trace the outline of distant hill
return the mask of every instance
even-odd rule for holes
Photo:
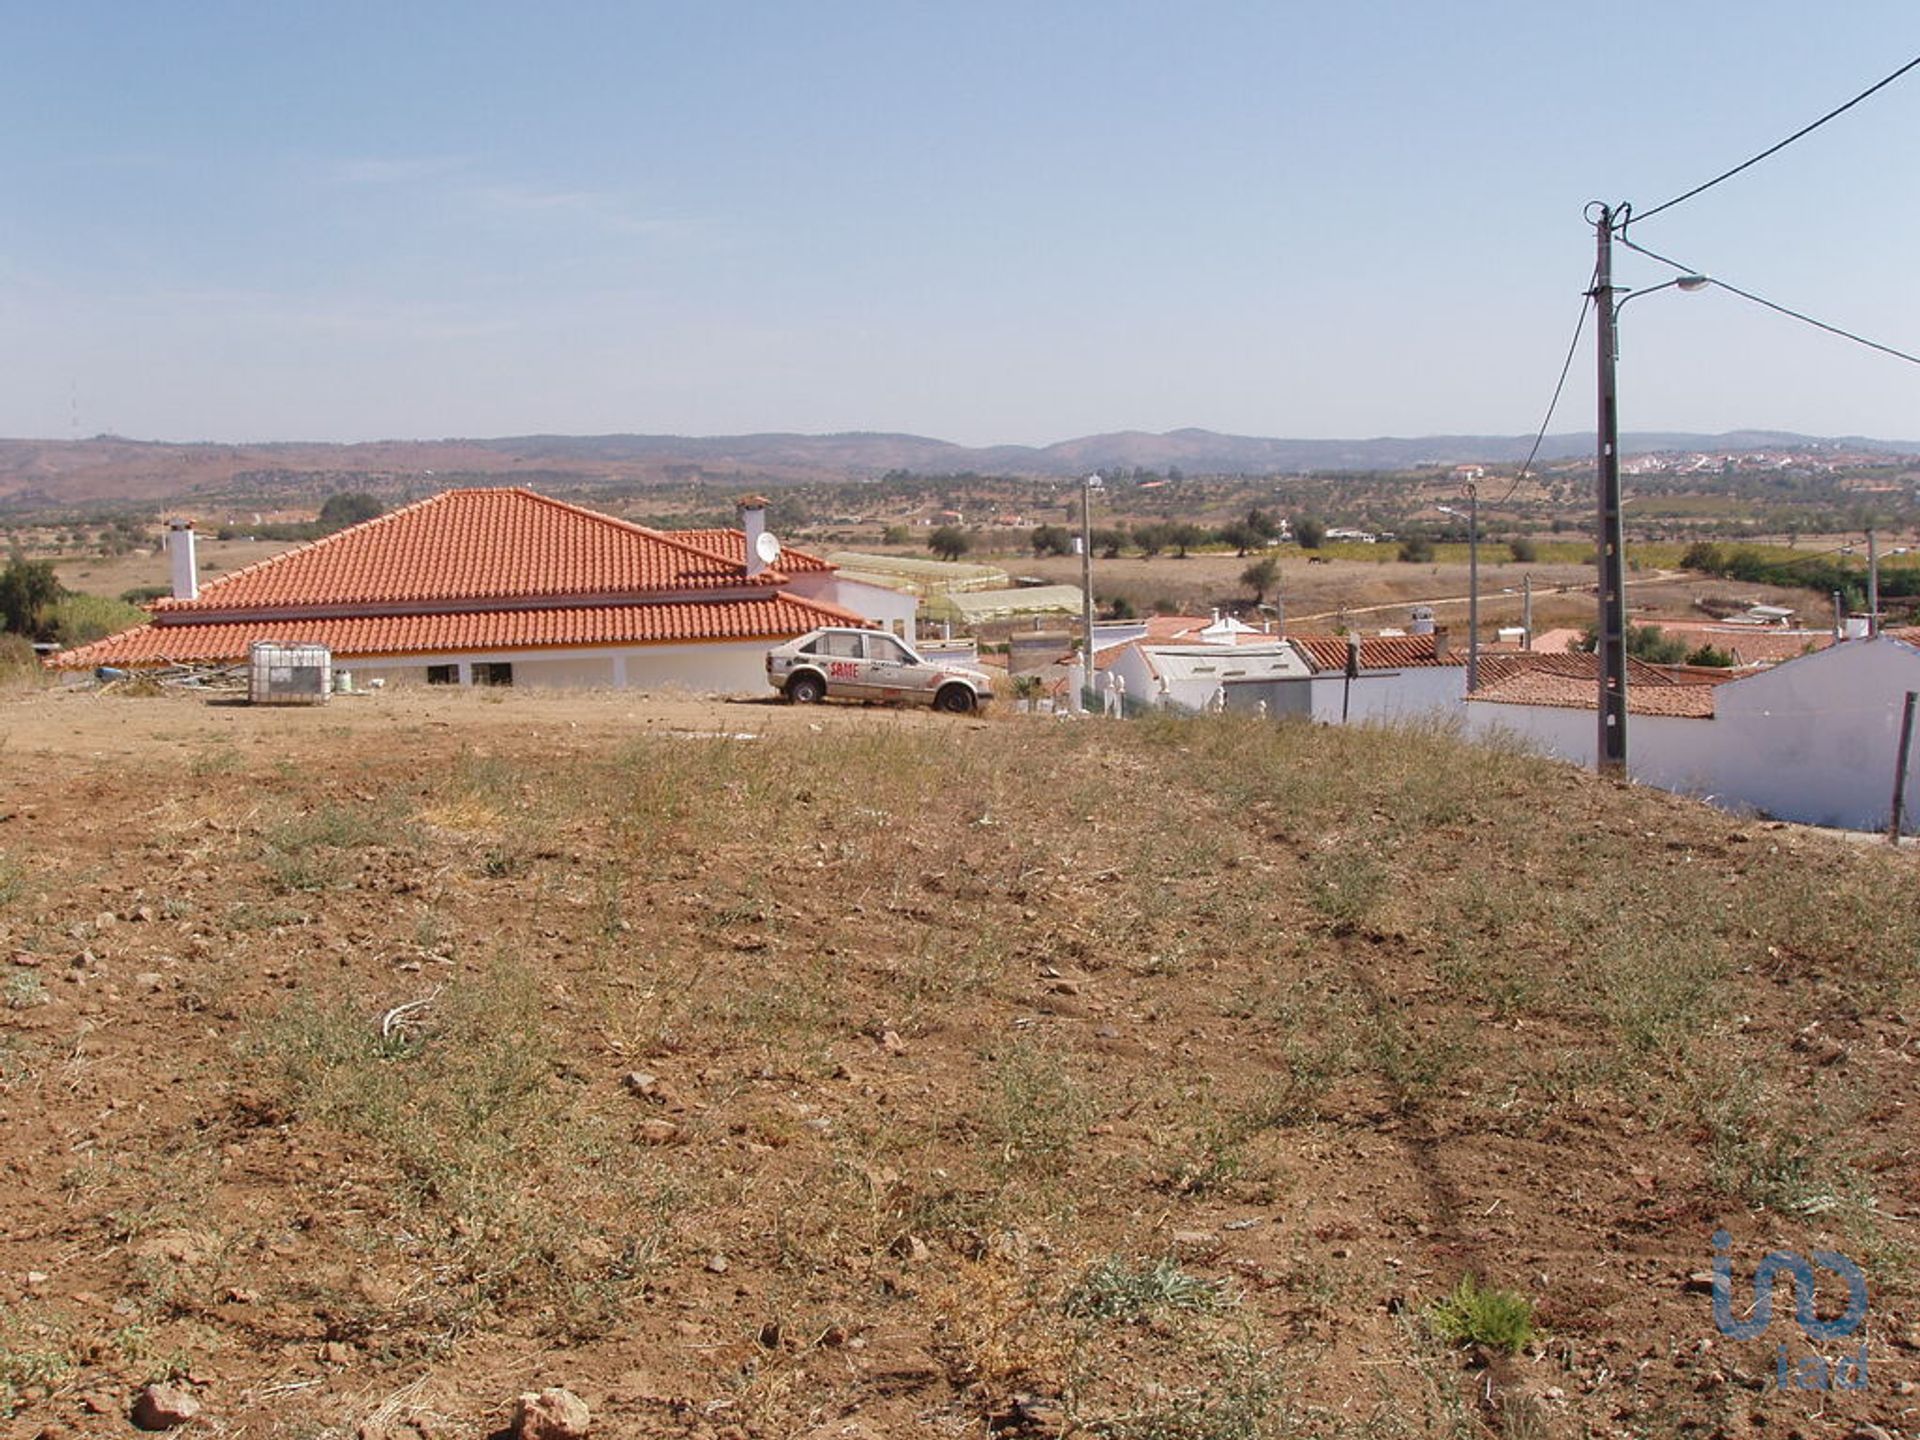
[[[0,439],[0,503],[15,508],[185,497],[303,501],[349,486],[389,492],[415,492],[451,484],[562,483],[579,487],[640,487],[701,480],[772,485],[819,480],[873,479],[895,470],[1065,476],[1113,468],[1180,469],[1192,474],[1259,474],[1338,470],[1394,470],[1426,465],[1518,463],[1531,445],[1530,437],[1469,435],[1356,439],[1293,439],[1228,435],[1199,428],[1157,433],[1130,431],[1082,437],[1044,446],[966,447],[933,438],[877,431],[828,434],[770,433],[698,437],[662,435],[533,436],[361,443],[175,444],[102,436],[76,441]],[[1623,436],[1622,452],[1680,451],[1843,450],[1920,454],[1920,443],[1739,430],[1718,436],[1657,432]],[[1540,453],[1547,460],[1583,457],[1592,451],[1592,436],[1577,433],[1549,436]]]

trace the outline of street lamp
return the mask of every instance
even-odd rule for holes
[[[1627,677],[1624,542],[1618,448],[1617,361],[1617,318],[1627,299],[1669,287],[1694,292],[1712,282],[1706,275],[1686,274],[1645,290],[1621,294],[1612,282],[1612,244],[1618,211],[1601,201],[1588,206],[1588,215],[1595,227],[1597,251],[1592,296],[1596,306],[1598,358],[1597,548],[1599,566],[1597,643],[1599,712],[1596,755],[1599,772],[1625,778],[1627,758]]]
[[[1467,487],[1469,508],[1466,514],[1446,505],[1436,505],[1439,512],[1453,517],[1467,519],[1469,526],[1470,562],[1469,601],[1469,649],[1466,688],[1470,695],[1478,689],[1480,633],[1478,615],[1478,552],[1477,485],[1470,483]]]

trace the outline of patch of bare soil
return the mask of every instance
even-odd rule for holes
[[[140,1386],[172,1379],[200,1402],[199,1432],[267,1436],[473,1436],[506,1426],[517,1393],[567,1385],[607,1436],[1706,1436],[1920,1434],[1920,1318],[1913,1277],[1915,863],[1416,732],[1328,732],[1220,719],[1131,725],[625,696],[398,691],[304,711],[56,692],[0,700],[0,1435],[121,1435]],[[1724,1336],[1706,1285],[1716,1228],[1732,1233],[1733,1307],[1747,1316],[1762,1255],[1835,1250],[1860,1266],[1872,1291],[1866,1323],[1842,1341],[1808,1336],[1783,1285],[1764,1336]],[[1867,1358],[1862,1388],[1778,1386],[1778,1348],[1810,1380],[1813,1355]],[[1499,1299],[1458,1336],[1444,1303],[1468,1278]],[[1845,1290],[1822,1270],[1819,1313],[1833,1315]]]

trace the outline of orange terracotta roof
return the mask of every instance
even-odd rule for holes
[[[746,556],[745,532],[737,528],[660,531],[668,538],[720,556],[732,564],[744,567]],[[780,570],[788,575],[817,571],[831,572],[839,569],[836,565],[810,553],[783,545],[778,565]]]
[[[1457,647],[1444,656],[1438,654],[1434,635],[1414,635],[1361,637],[1360,664],[1363,669],[1376,670],[1465,665],[1464,651]],[[1305,658],[1316,672],[1344,671],[1347,663],[1348,645],[1346,637],[1332,634],[1290,634],[1285,637]]]
[[[1789,629],[1770,626],[1741,626],[1685,620],[1655,620],[1645,622],[1692,646],[1709,645],[1732,654],[1739,665],[1757,665],[1778,663],[1826,648],[1835,642],[1830,630]]]
[[[1479,671],[1482,691],[1513,676],[1533,674],[1558,676],[1585,681],[1590,686],[1597,686],[1597,659],[1592,652],[1572,651],[1561,653],[1522,652],[1480,656]],[[1670,669],[1657,666],[1629,657],[1627,663],[1628,687],[1666,687],[1699,682],[1691,676],[1684,678]]]
[[[499,609],[447,613],[148,624],[54,656],[49,664],[60,669],[89,669],[97,666],[138,667],[180,663],[228,663],[244,660],[253,641],[266,640],[327,645],[338,659],[532,649],[787,639],[823,625],[866,625],[866,620],[843,608],[776,592],[763,598],[683,601],[633,605]]]
[[[1535,636],[1529,653],[1565,653],[1576,648],[1584,639],[1585,631],[1573,628],[1552,628]]]
[[[783,583],[784,573],[770,569],[748,579],[741,564],[653,530],[520,489],[465,489],[446,492],[278,555],[207,584],[194,601],[163,598],[152,605],[156,614],[288,608],[351,607],[413,603],[639,596]]]
[[[1595,677],[1590,669],[1585,678],[1545,669],[1512,672],[1491,683],[1486,682],[1468,698],[1473,703],[1529,705],[1597,711],[1598,701]],[[1637,685],[1630,676],[1626,698],[1629,715],[1709,719],[1714,716],[1715,686],[1664,683]]]

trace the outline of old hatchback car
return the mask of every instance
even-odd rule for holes
[[[898,638],[884,631],[831,627],[814,631],[767,652],[766,667],[769,683],[795,703],[816,703],[828,697],[930,705],[952,713],[969,713],[992,699],[992,677],[977,669],[928,661]]]

